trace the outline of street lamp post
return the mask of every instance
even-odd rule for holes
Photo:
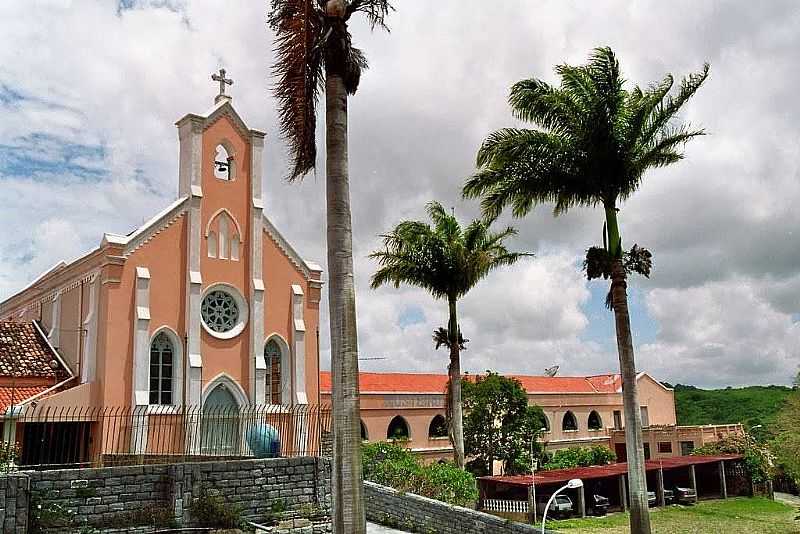
[[[543,516],[541,533],[545,534],[545,525],[547,513],[550,506],[558,494],[567,489],[576,489],[582,487],[583,483],[581,479],[571,479],[567,484],[555,491],[548,501],[543,513]]]
[[[537,463],[534,457],[534,443],[535,437],[532,436],[530,446],[531,470],[532,484],[532,496],[530,504],[529,502],[529,507],[532,507],[532,511],[531,515],[532,519],[532,524],[535,524],[537,515],[536,504],[535,474]]]

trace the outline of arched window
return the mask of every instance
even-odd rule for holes
[[[404,418],[400,416],[395,416],[390,422],[387,431],[387,439],[402,440],[407,440],[410,436],[408,424]]]
[[[362,441],[367,441],[368,439],[368,434],[366,426],[363,421],[362,419],[360,422],[360,427],[361,437]]]
[[[230,181],[235,178],[235,174],[234,155],[222,144],[218,144],[215,150],[214,162],[214,176],[221,180]]]
[[[264,351],[264,355],[266,362],[266,383],[267,399],[269,403],[276,404],[282,404],[281,373],[281,350],[277,342],[273,338],[266,343]]]
[[[588,420],[588,428],[591,430],[600,430],[602,427],[602,420],[598,412],[593,410],[589,415]]]
[[[215,231],[210,231],[207,240],[207,247],[208,257],[213,258],[217,258],[218,248],[217,239]]]
[[[543,419],[542,420],[542,425],[543,425],[541,429],[543,432],[549,432],[551,431],[549,419],[545,414],[542,414]]]
[[[574,431],[578,430],[577,421],[575,415],[571,411],[567,411],[564,416],[562,422],[562,431]]]
[[[240,241],[238,235],[234,234],[230,241],[230,259],[234,261],[239,261],[239,249]]]
[[[219,238],[218,242],[219,246],[218,253],[218,257],[221,259],[227,259],[229,254],[228,251],[228,218],[224,214],[220,214],[219,219]]]
[[[434,417],[431,422],[429,428],[429,438],[443,438],[448,437],[448,433],[446,421],[444,417],[439,414]]]
[[[170,339],[164,331],[156,335],[151,344],[150,351],[150,372],[149,403],[153,405],[168,405],[172,404],[173,389],[173,364],[174,348]]]

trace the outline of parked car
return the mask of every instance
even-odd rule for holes
[[[696,490],[686,487],[676,486],[674,488],[675,502],[682,504],[694,504],[696,500]]]
[[[664,491],[664,498],[665,504],[672,504],[676,502],[675,499],[675,495],[673,491],[674,490],[666,489]]]
[[[559,517],[568,517],[576,510],[573,503],[569,496],[561,494],[555,497],[548,511],[548,516]],[[537,495],[537,513],[542,514],[543,515],[548,502],[551,496],[549,495]]]
[[[606,515],[608,508],[610,503],[608,498],[604,496],[596,494],[592,494],[589,499],[588,508],[587,512],[591,514],[591,515],[602,516]]]
[[[656,493],[652,491],[647,491],[648,506],[655,506],[657,503],[657,498]]]

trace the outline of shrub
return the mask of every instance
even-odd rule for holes
[[[564,469],[597,465],[607,465],[616,461],[616,454],[607,447],[599,445],[589,447],[574,447],[556,450],[542,467],[543,470]]]
[[[693,450],[691,455],[700,456],[713,456],[721,454],[741,454],[744,459],[745,468],[753,482],[759,483],[771,479],[773,471],[773,461],[771,453],[764,447],[758,444],[754,438],[748,434],[730,435],[723,438],[718,441]]]
[[[201,489],[200,496],[193,500],[189,508],[190,515],[194,521],[198,526],[202,527],[226,529],[233,529],[245,527],[245,522],[241,515],[241,511],[238,507],[225,503],[220,497],[208,494],[205,489]]]
[[[442,462],[423,465],[413,453],[393,443],[371,443],[363,446],[363,470],[365,479],[406,492],[412,493],[460,506],[472,507],[477,499],[478,495],[475,479],[473,475],[457,467],[452,462]]]

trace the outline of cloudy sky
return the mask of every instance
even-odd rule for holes
[[[794,1],[688,2],[397,0],[390,33],[372,33],[360,19],[352,23],[356,44],[366,50],[371,66],[350,106],[350,156],[361,356],[363,370],[444,371],[447,354],[432,350],[431,331],[446,322],[446,305],[415,289],[370,291],[367,280],[375,267],[365,256],[379,244],[376,235],[403,218],[421,218],[425,202],[436,198],[466,220],[477,215],[476,204],[460,200],[461,183],[474,169],[475,150],[490,131],[513,124],[505,99],[514,81],[533,76],[555,81],[552,67],[559,62],[582,63],[593,46],[610,45],[619,54],[626,79],[644,85],[670,72],[680,76],[711,62],[712,75],[682,116],[710,133],[688,146],[685,160],[672,168],[649,173],[640,191],[622,207],[621,222],[625,242],[645,245],[655,253],[652,279],[631,281],[631,309],[639,367],[666,381],[711,386],[789,382],[800,362],[800,232],[800,169],[800,104],[795,95],[800,79],[800,4]],[[25,10],[10,2],[0,3],[4,37],[0,50],[0,233],[0,299],[9,296],[57,260],[74,258],[98,244],[103,231],[128,233],[170,202],[177,189],[177,133],[173,122],[188,112],[205,112],[216,91],[209,74],[223,65],[234,79],[234,104],[250,126],[268,131],[264,184],[267,214],[304,256],[324,264],[324,175],[310,176],[301,184],[285,184],[286,148],[277,134],[275,103],[269,94],[272,36],[265,26],[266,2],[138,1],[76,2],[52,0],[26,3]],[[587,283],[579,269],[584,248],[601,240],[602,213],[580,209],[556,220],[547,206],[514,223],[521,231],[512,246],[537,256],[490,277],[462,301],[463,330],[470,341],[463,368],[535,374],[556,363],[564,374],[612,372],[618,368],[611,314],[604,309],[605,282]],[[323,358],[327,360],[327,329],[323,328]]]

